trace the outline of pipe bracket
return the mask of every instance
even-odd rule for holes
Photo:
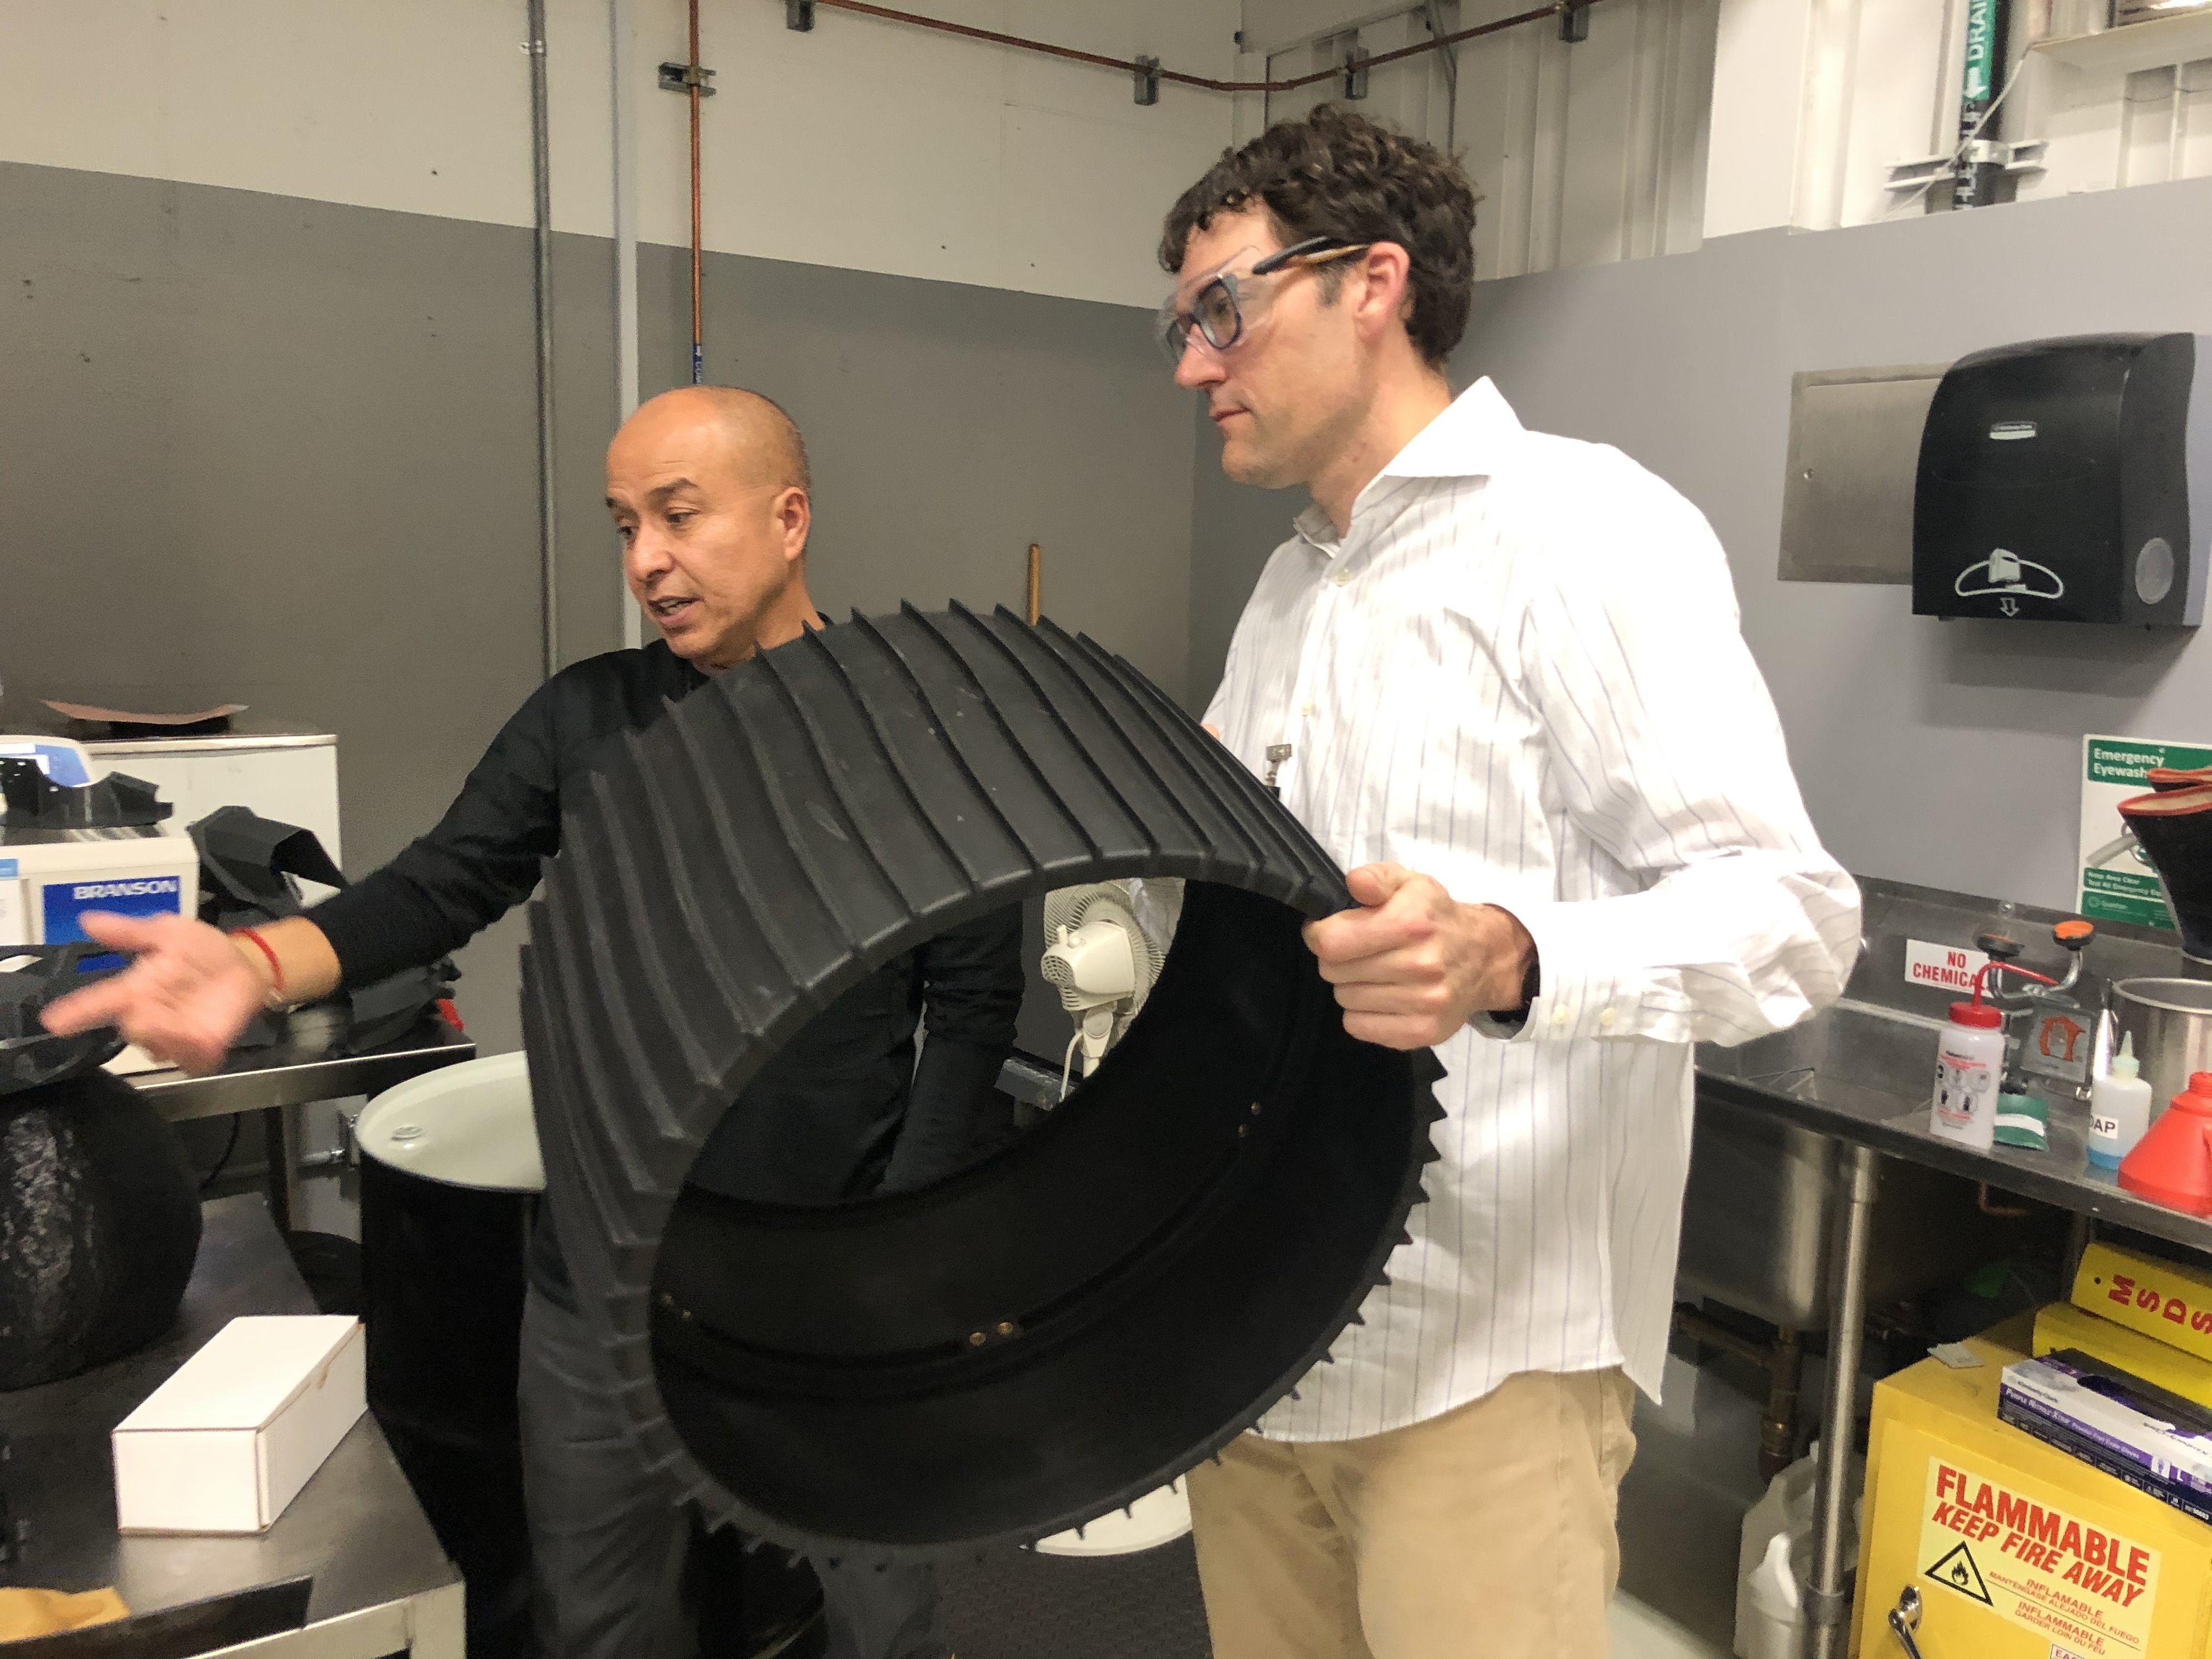
[[[711,69],[673,62],[664,62],[659,65],[659,86],[661,90],[687,94],[696,87],[702,97],[714,96],[717,89],[709,83],[717,71]]]

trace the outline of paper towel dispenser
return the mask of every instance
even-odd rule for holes
[[[1970,354],[1951,365],[1936,389],[1922,432],[1912,524],[1914,612],[1921,615],[2194,626],[2201,621],[2212,519],[2212,354],[2189,333],[2088,335],[2024,343]]]

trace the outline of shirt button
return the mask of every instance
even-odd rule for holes
[[[1553,1008],[1553,1023],[1556,1025],[1564,1026],[1568,1023],[1571,1017],[1569,1009],[1563,1006]]]
[[[1302,705],[1299,712],[1303,717],[1310,719],[1315,716],[1316,710],[1316,705],[1310,702]]]
[[[1606,1007],[1600,1015],[1600,1023],[1602,1027],[1610,1028],[1616,1024],[1616,1011],[1612,1007]]]
[[[1353,577],[1348,568],[1339,568],[1332,576],[1333,582],[1339,586],[1348,585]]]

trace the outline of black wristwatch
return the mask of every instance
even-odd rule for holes
[[[1491,1012],[1488,1017],[1499,1026],[1516,1033],[1524,1026],[1541,988],[1540,957],[1532,951],[1530,963],[1524,975],[1521,1000],[1517,1007],[1509,1011]]]

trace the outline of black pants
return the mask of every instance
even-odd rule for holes
[[[520,1394],[525,1496],[533,1558],[536,1625],[544,1659],[678,1659],[696,1650],[679,1589],[692,1518],[664,1478],[645,1469],[624,1433],[611,1370],[582,1318],[532,1287],[526,1298],[521,1344]],[[944,1659],[945,1649],[936,1632],[936,1586],[928,1567],[880,1568],[812,1559],[823,1586],[830,1633],[827,1659]]]

